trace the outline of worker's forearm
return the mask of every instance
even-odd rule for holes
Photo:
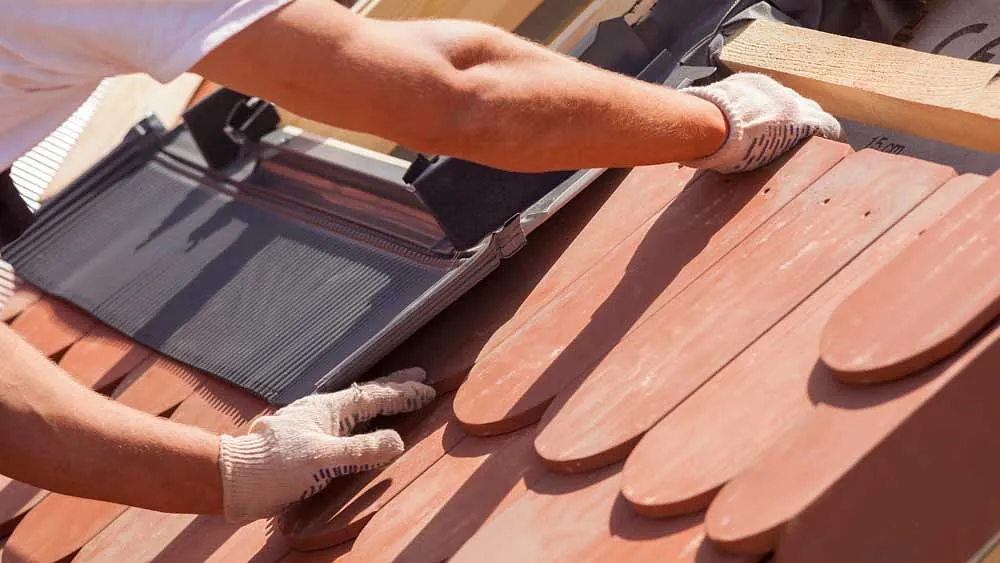
[[[196,69],[222,84],[269,99],[311,119],[379,135],[424,152],[449,154],[504,168],[530,171],[587,167],[614,167],[686,160],[710,154],[721,146],[728,130],[722,112],[710,102],[585,65],[497,29],[477,23],[445,20],[404,22],[370,21],[351,15],[329,0],[299,0],[251,27],[208,56]]]
[[[0,473],[51,491],[131,505],[167,512],[219,514],[223,505],[218,464],[218,438],[206,432],[133,410],[84,388],[22,340],[5,325],[0,325],[0,393]]]

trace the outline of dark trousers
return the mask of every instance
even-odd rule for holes
[[[10,170],[0,172],[0,244],[5,245],[17,239],[30,225],[34,221],[34,216],[24,200],[20,196],[10,176]]]

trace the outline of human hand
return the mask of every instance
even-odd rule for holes
[[[777,159],[804,139],[816,135],[837,140],[844,140],[843,130],[836,118],[826,112],[814,101],[806,98],[765,75],[748,73],[738,73],[709,86],[685,88],[679,91],[703,98],[714,103],[721,109],[729,124],[728,139],[716,153],[694,161],[682,163],[687,166],[714,170],[725,173],[743,172],[761,167]]]
[[[412,368],[335,393],[310,395],[278,410],[275,414],[258,418],[251,424],[248,435],[237,437],[223,435],[220,439],[220,469],[222,477],[225,515],[232,522],[246,522],[274,515],[291,503],[306,499],[324,489],[334,478],[387,465],[403,452],[404,445],[397,431],[385,430],[350,436],[356,426],[377,416],[398,414],[418,410],[435,399],[435,389],[422,383],[427,376],[421,368]]]

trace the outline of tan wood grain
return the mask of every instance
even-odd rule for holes
[[[841,118],[900,131],[967,148],[996,153],[1000,152],[1000,136],[995,135],[1000,122],[1000,86],[995,82],[1000,66],[924,53],[887,45],[838,36],[772,22],[757,21],[744,28],[722,51],[721,62],[732,70],[764,73],[816,101],[828,111]]]
[[[46,199],[57,193],[83,172],[118,145],[131,127],[149,114],[155,114],[169,128],[176,124],[194,94],[202,83],[202,79],[196,75],[186,74],[168,84],[164,85],[144,74],[134,74],[112,78],[109,89],[77,142],[64,160],[42,197]]]

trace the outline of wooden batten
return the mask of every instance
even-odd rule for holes
[[[773,22],[757,21],[748,25],[726,45],[721,54],[721,62],[732,70],[767,74],[803,95],[813,99],[837,117],[907,133],[979,151],[1000,153],[1000,137],[996,133],[1000,124],[1000,85],[996,80],[1000,66],[937,55],[815,31]]]

